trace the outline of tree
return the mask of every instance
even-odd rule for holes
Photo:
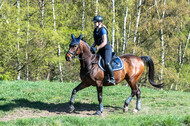
[[[140,0],[137,6],[137,13],[138,11],[137,17],[136,26],[134,34],[134,41],[133,39],[134,47],[136,42],[137,36],[137,35],[139,24],[141,12],[142,0]],[[133,50],[133,54],[135,54],[135,47]]]
[[[114,51],[115,37],[115,0],[112,0],[112,7],[113,19],[112,32],[112,51]]]
[[[20,58],[19,52],[20,48],[20,42],[19,44],[20,38],[20,18],[19,20],[20,12],[20,0],[17,0],[18,16],[17,19],[18,28],[17,32],[18,38],[17,42],[18,40],[17,45],[17,52],[18,50],[17,57],[18,62],[17,60],[18,67],[18,71],[17,80],[20,80],[21,76],[21,72],[20,67],[21,69]]]
[[[52,5],[53,15],[54,29],[55,33],[56,31],[56,27],[55,14],[54,4],[54,0],[52,0]],[[59,61],[59,67],[60,77],[60,81],[63,82],[62,73],[62,69],[60,59]],[[59,42],[57,42],[58,50],[58,57],[60,57],[61,50]]]
[[[124,26],[122,27],[124,27],[123,34],[123,43],[122,54],[124,54],[127,43],[126,45],[126,24],[128,12],[128,0],[127,0],[127,4],[126,11],[124,15],[124,24],[123,22]]]

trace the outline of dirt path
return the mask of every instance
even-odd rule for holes
[[[23,109],[18,109],[13,112],[13,113],[5,115],[5,116],[0,118],[0,121],[5,121],[3,122],[7,121],[19,119],[26,118],[30,118],[45,117],[55,116],[57,115],[72,116],[85,117],[94,116],[96,111],[76,111],[73,113],[61,112],[53,111],[41,110],[43,111],[39,110],[35,110],[33,109],[21,108]],[[107,114],[107,113],[105,110],[104,112],[101,116],[105,117]],[[110,109],[109,111],[111,111]]]

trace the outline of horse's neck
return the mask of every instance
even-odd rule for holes
[[[89,68],[88,65],[89,67],[91,63],[94,56],[95,55],[91,53],[89,47],[83,42],[82,52],[79,56],[79,57],[81,60],[80,61],[81,67],[82,69],[87,68],[88,69]]]

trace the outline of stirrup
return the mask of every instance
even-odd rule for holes
[[[111,79],[107,80],[107,82],[113,85],[115,85],[116,84],[114,79],[110,80]]]

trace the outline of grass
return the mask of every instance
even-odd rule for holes
[[[45,125],[55,126],[64,125],[106,125],[110,126],[111,125],[135,125],[139,126],[140,125],[145,126],[149,125],[172,126],[190,126],[190,92],[186,92],[168,91],[152,89],[141,87],[142,103],[142,110],[137,113],[138,114],[133,114],[132,111],[135,108],[136,100],[135,96],[129,106],[129,111],[125,113],[122,112],[122,108],[125,100],[127,99],[131,92],[129,87],[122,86],[118,85],[119,86],[103,87],[103,100],[105,112],[105,116],[88,115],[89,116],[81,116],[81,114],[65,114],[67,110],[72,90],[79,84],[77,83],[65,83],[42,81],[38,82],[16,81],[0,81],[0,119],[6,116],[11,117],[14,113],[23,109],[32,110],[38,113],[45,111],[57,113],[63,113],[54,115],[56,116],[44,117],[33,117],[19,118],[15,120],[11,120],[6,122],[0,122],[0,125],[40,125],[38,126]],[[98,107],[97,93],[95,87],[89,87],[77,93],[75,101],[75,107],[77,112],[83,114],[84,111],[96,111]]]

